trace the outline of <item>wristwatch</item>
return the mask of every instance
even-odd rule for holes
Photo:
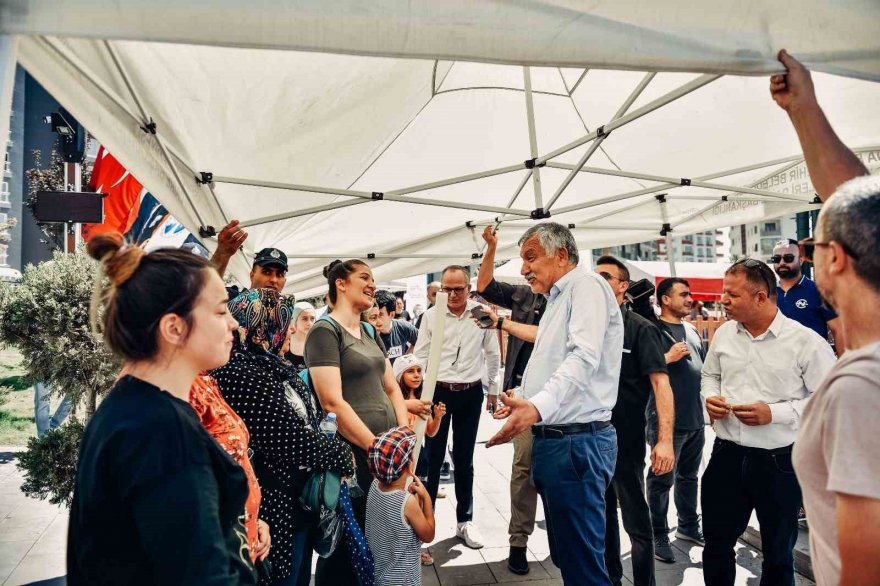
[[[503,323],[505,318],[502,316],[500,316],[497,321],[496,324],[496,330],[497,328],[500,332],[501,331],[503,327]]]

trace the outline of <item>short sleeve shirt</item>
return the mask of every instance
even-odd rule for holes
[[[836,318],[837,314],[832,309],[826,308],[823,304],[822,298],[814,281],[804,276],[797,284],[786,292],[779,286],[778,290],[777,305],[781,312],[787,317],[796,321],[818,333],[822,338],[828,340],[828,329],[827,322]]]
[[[622,307],[624,324],[624,342],[617,402],[612,411],[612,422],[617,430],[620,447],[623,451],[628,446],[645,445],[646,410],[652,390],[649,374],[668,372],[664,354],[664,347],[658,327],[638,314]]]
[[[685,342],[690,350],[690,355],[667,365],[670,381],[674,396],[675,416],[675,430],[683,432],[700,430],[705,425],[701,395],[701,372],[705,354],[701,338],[693,326],[685,323],[675,324],[662,321],[659,324],[664,353],[668,351],[675,343]],[[651,429],[656,429],[657,425],[656,407],[653,392],[649,396],[648,418]]]
[[[880,459],[877,455],[876,415],[880,412],[880,341],[863,348],[848,351],[833,368],[824,382],[811,398],[805,409],[793,457],[794,464],[803,493],[804,503],[810,519],[810,536],[813,569],[818,584],[839,584],[842,563],[838,546],[836,497],[838,493],[880,500]]]
[[[393,319],[391,325],[391,331],[387,334],[381,334],[381,338],[392,365],[396,359],[411,351],[415,345],[418,337],[418,330],[410,322],[397,319]]]
[[[336,328],[325,320],[320,320],[315,323],[306,339],[304,355],[307,367],[333,366],[340,369],[343,398],[354,410],[372,433],[377,434],[388,430],[396,425],[396,415],[389,398],[385,392],[383,378],[385,370],[385,349],[379,337],[374,338],[361,326],[361,338],[357,339],[341,326],[336,323]],[[337,330],[342,336],[341,344]]]

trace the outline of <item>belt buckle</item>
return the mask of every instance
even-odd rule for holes
[[[545,438],[549,438],[556,439],[563,438],[565,435],[563,431],[552,427],[546,426],[541,427],[541,437]]]

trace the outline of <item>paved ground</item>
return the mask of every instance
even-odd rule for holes
[[[424,586],[457,586],[520,582],[529,582],[531,586],[562,585],[560,574],[550,560],[543,515],[539,506],[538,525],[529,543],[530,574],[518,577],[506,569],[508,546],[509,493],[508,486],[512,448],[508,445],[486,450],[484,444],[499,425],[486,415],[482,422],[476,451],[475,518],[485,538],[486,547],[480,550],[467,549],[455,537],[455,500],[451,484],[447,488],[450,497],[437,501],[437,541],[429,548],[436,561],[435,567],[423,569]],[[0,584],[11,586],[24,584],[63,585],[67,519],[66,510],[25,497],[20,493],[21,477],[15,467],[13,450],[0,448]],[[659,586],[702,585],[701,548],[676,540],[677,563],[670,565],[657,563],[657,582]],[[760,552],[742,543],[737,550],[737,585],[757,586],[761,560]],[[629,544],[623,532],[624,564],[629,576]],[[798,586],[813,586],[813,582],[799,577]],[[674,524],[674,512],[669,521]]]

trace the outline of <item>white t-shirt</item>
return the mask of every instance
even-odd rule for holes
[[[845,353],[806,406],[794,451],[793,460],[802,491],[809,522],[813,569],[818,586],[838,586],[841,572],[841,560],[838,544],[836,494],[843,494],[880,499],[880,459],[877,455],[877,422],[880,417],[880,341],[866,347]]]

